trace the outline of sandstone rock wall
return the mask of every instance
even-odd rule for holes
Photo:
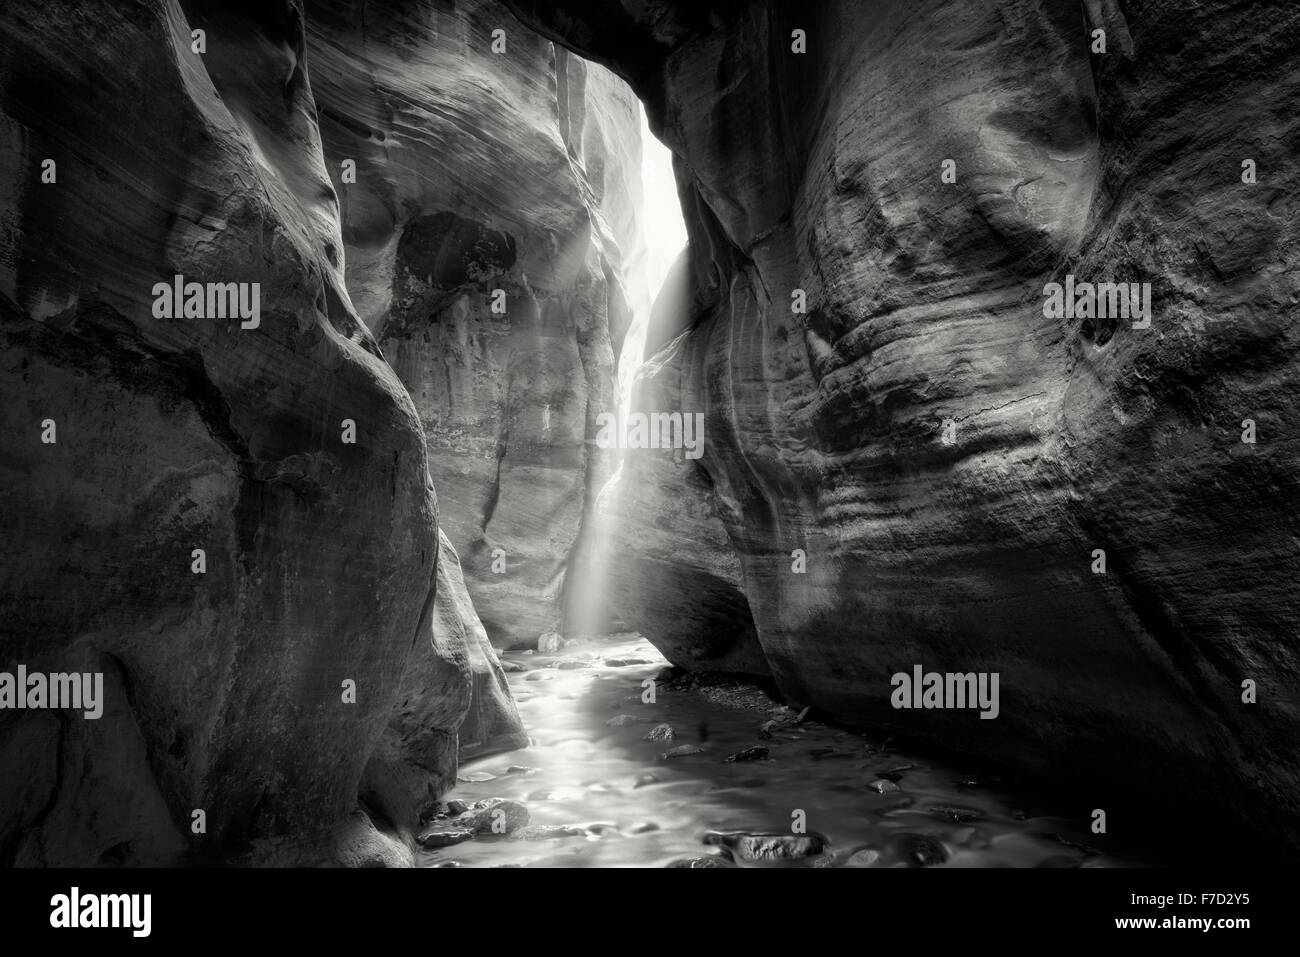
[[[439,545],[424,433],[416,408],[352,306],[345,284],[337,202],[322,152],[297,3],[150,2],[99,5],[17,0],[0,8],[0,280],[0,403],[3,560],[0,564],[0,668],[104,673],[104,715],[95,721],[71,710],[0,711],[0,860],[22,864],[158,863],[239,853],[279,860],[410,861],[399,840],[375,832],[413,827],[396,804],[358,811],[358,787],[397,795],[400,783],[367,767],[418,667],[441,698],[395,756],[428,770],[434,788],[455,770],[455,751],[431,754],[470,709],[474,673],[487,674],[474,634],[437,633],[452,611],[433,602]],[[189,281],[258,284],[260,310],[247,329],[239,318],[159,318],[154,286],[179,274]]]
[[[441,523],[460,555],[469,592],[492,640],[503,646],[534,644],[539,635],[563,625],[566,572],[577,556],[581,526],[609,472],[610,456],[588,442],[596,415],[612,407],[614,352],[630,321],[633,299],[645,295],[638,276],[639,120],[637,101],[626,85],[523,27],[500,5],[486,2],[357,4],[324,0],[309,4],[309,43],[328,165],[340,195],[349,287],[363,317],[416,403],[430,446],[430,469],[439,492]],[[343,179],[343,161],[355,161],[355,183]]]
[[[704,469],[733,547],[765,657],[785,692],[826,712],[1012,761],[1060,781],[1087,782],[1086,808],[1128,806],[1128,823],[1167,827],[1180,795],[1196,794],[1196,811],[1218,822],[1242,821],[1300,847],[1298,720],[1296,474],[1296,148],[1300,130],[1293,110],[1300,11],[1283,4],[1082,3],[1027,0],[989,5],[933,0],[801,4],[764,0],[705,3],[508,0],[524,20],[629,78],[678,161],[694,261],[694,305],[684,341],[669,336],[684,408],[701,402],[709,415]],[[970,711],[899,711],[890,706],[891,675],[919,663],[932,670],[1000,672],[1001,717],[982,722]],[[1070,274],[1085,280],[1152,283],[1152,326],[1045,314],[1043,287]],[[1258,703],[1242,703],[1244,680],[1258,684]],[[1243,443],[1244,419],[1257,424],[1257,443]],[[805,31],[806,53],[792,52],[793,30]],[[1095,549],[1106,551],[1106,574],[1094,574]],[[806,313],[792,310],[795,289],[807,293]],[[793,550],[807,553],[806,573],[794,572]],[[1246,159],[1259,169],[1257,183],[1242,181]],[[943,160],[955,161],[956,182],[943,182]],[[1090,50],[1100,28],[1107,50]]]

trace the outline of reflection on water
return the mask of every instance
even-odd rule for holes
[[[766,711],[743,710],[710,694],[657,686],[655,704],[642,703],[642,682],[664,668],[666,661],[639,635],[623,635],[572,644],[555,654],[504,653],[502,662],[527,669],[507,675],[534,746],[469,762],[460,769],[461,782],[445,800],[510,799],[527,805],[530,827],[506,836],[487,836],[420,854],[421,866],[660,866],[719,853],[702,841],[709,831],[790,833],[796,812],[803,811],[807,829],[829,839],[827,852],[793,862],[798,866],[915,866],[945,858],[944,867],[1118,866],[1121,862],[1088,846],[1087,823],[1048,815],[1033,796],[893,748],[880,752],[864,737],[812,721],[796,724],[796,715],[769,702]],[[727,762],[726,757],[750,748],[767,748],[769,759]],[[647,733],[662,723],[676,731],[673,740],[646,740]],[[664,760],[659,755],[683,745],[700,751]],[[537,825],[572,826],[562,837]],[[774,719],[765,738],[759,726]]]

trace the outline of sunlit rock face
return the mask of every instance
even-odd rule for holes
[[[437,635],[433,587],[440,543],[418,412],[348,300],[335,195],[321,152],[299,8],[292,3],[82,3],[14,0],[0,7],[0,209],[0,314],[3,434],[0,590],[0,668],[104,673],[102,717],[50,710],[0,711],[0,860],[20,864],[162,863],[190,856],[358,863],[409,862],[409,849],[377,818],[356,809],[363,774],[415,667],[440,674],[441,714],[406,739],[411,751],[454,732],[472,703],[476,654],[461,637]],[[181,274],[188,281],[259,284],[257,321],[194,315],[160,319],[154,286]],[[434,787],[455,771],[455,750],[424,762]]]
[[[744,589],[766,660],[785,692],[828,713],[999,758],[1087,787],[1081,807],[1130,807],[1143,826],[1165,827],[1174,795],[1191,794],[1214,821],[1249,823],[1300,846],[1297,662],[1297,444],[1289,440],[1296,397],[1295,146],[1297,9],[1235,2],[1197,8],[1167,0],[1135,5],[1024,0],[993,5],[924,0],[686,3],[509,0],[524,19],[630,78],[678,161],[693,253],[694,293],[688,333],[654,358],[679,376],[682,403],[703,402],[709,430],[703,464],[716,507],[743,568]],[[962,710],[901,710],[890,706],[891,676],[921,663],[927,670],[1000,673],[1001,712],[995,721]],[[1152,323],[1046,314],[1044,284],[1077,280],[1151,283]],[[806,53],[792,52],[792,31],[806,31]],[[1091,52],[1095,29],[1105,30],[1106,52]],[[1242,702],[1244,680],[1256,684],[1257,703]],[[1243,182],[1245,159],[1257,167],[1257,183]],[[1241,441],[1248,418],[1257,428],[1255,444]]]
[[[620,468],[600,493],[595,524],[604,571],[604,598],[625,626],[648,637],[671,663],[686,669],[768,676],[770,672],[758,640],[743,586],[741,563],[716,508],[709,475],[692,450],[685,448],[623,449]],[[699,394],[700,370],[684,364],[688,351],[678,323],[691,312],[690,265],[685,251],[672,268],[648,318],[646,340],[654,357],[639,366],[632,381],[628,418],[680,409],[691,415],[704,408]]]
[[[615,350],[631,318],[630,296],[645,296],[639,277],[639,112],[633,92],[601,67],[590,66],[519,24],[499,3],[309,3],[309,46],[328,165],[341,199],[348,283],[357,307],[416,403],[430,445],[430,469],[439,493],[441,525],[460,554],[471,597],[491,638],[501,646],[535,644],[540,634],[562,627],[567,589],[583,588],[587,574],[569,575],[582,525],[610,471],[611,457],[589,442],[596,416],[612,406]],[[343,173],[345,160],[355,164],[355,183]]]

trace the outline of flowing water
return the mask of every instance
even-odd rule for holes
[[[530,826],[420,853],[420,866],[662,866],[688,860],[715,866],[733,856],[702,841],[709,831],[791,834],[802,813],[808,833],[818,832],[829,841],[825,852],[775,864],[801,866],[1120,866],[1128,863],[1090,847],[1086,821],[1055,816],[1034,795],[999,783],[999,778],[894,749],[892,745],[815,721],[803,721],[758,690],[735,682],[691,689],[656,683],[654,704],[643,702],[643,680],[656,676],[667,662],[639,635],[620,635],[571,643],[555,654],[503,652],[505,666],[526,668],[507,675],[533,746],[464,763],[456,789],[444,800],[508,799],[526,805]],[[755,746],[768,749],[768,759],[726,762],[726,757]],[[646,740],[647,733],[660,723],[673,726],[673,740]],[[661,758],[670,749],[685,746],[701,749],[685,756]],[[537,825],[570,826],[565,836],[554,836]],[[744,854],[736,854],[736,865],[754,865]],[[764,737],[759,726],[774,721]]]

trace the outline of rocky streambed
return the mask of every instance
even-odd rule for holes
[[[1117,856],[1095,845],[1106,839],[1089,835],[1085,810],[1058,807],[993,771],[940,761],[825,723],[782,706],[758,687],[731,680],[672,677],[665,661],[640,635],[619,635],[571,642],[552,653],[510,652],[501,656],[532,746],[467,763],[460,768],[458,783],[422,830],[421,866],[655,866],[1098,867],[1147,863]]]

